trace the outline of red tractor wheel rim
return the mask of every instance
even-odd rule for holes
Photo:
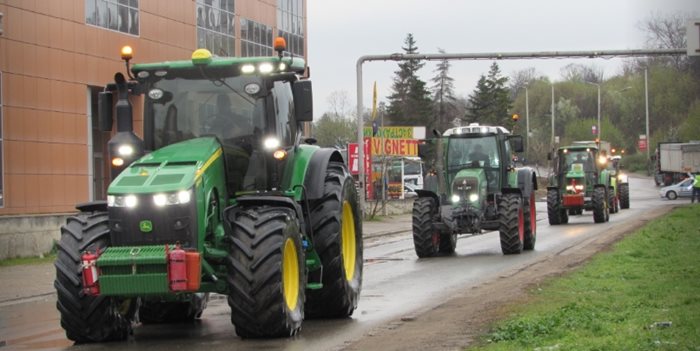
[[[432,233],[432,243],[434,248],[437,249],[439,248],[440,240],[440,233],[436,231]]]
[[[522,206],[521,206],[518,211],[518,230],[519,238],[521,242],[524,241],[524,212]]]
[[[530,203],[529,201],[530,209],[530,223],[532,236],[535,236],[536,230],[536,217],[535,198],[534,193],[532,193],[530,197]]]

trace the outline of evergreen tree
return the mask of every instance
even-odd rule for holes
[[[401,125],[412,126],[427,125],[431,111],[431,105],[430,94],[426,87],[426,83],[419,78],[417,72],[425,65],[420,60],[412,59],[401,62],[399,65],[399,70],[395,72],[394,82],[392,88],[392,94],[388,97],[389,105],[385,121],[385,125]],[[419,52],[412,34],[408,33],[404,42],[406,47],[402,47],[406,54],[415,54]]]
[[[469,98],[470,107],[467,110],[467,121],[483,124],[506,125],[510,119],[508,112],[511,106],[511,102],[507,86],[508,78],[502,76],[499,67],[495,61],[491,66],[487,76],[481,76],[477,84],[477,88]]]
[[[433,111],[436,118],[430,122],[429,129],[437,129],[443,131],[452,126],[452,122],[457,116],[458,111],[456,98],[454,92],[454,79],[449,76],[450,65],[449,60],[442,60],[437,66],[435,70],[436,76],[431,79],[433,83],[432,89],[433,93]],[[442,55],[446,52],[442,49],[438,49]]]

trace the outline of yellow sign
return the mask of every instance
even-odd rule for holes
[[[376,138],[399,139],[413,139],[414,127],[379,127],[376,135],[373,136]],[[364,136],[372,136],[372,127],[364,127],[363,132]]]
[[[397,139],[383,138],[385,139],[374,137],[376,138],[370,138],[371,146],[371,155],[404,156],[417,156],[418,150],[418,140],[414,139]]]

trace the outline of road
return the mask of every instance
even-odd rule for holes
[[[127,342],[130,350],[150,350],[196,349],[221,350],[241,349],[250,350],[340,350],[354,341],[372,334],[374,329],[390,324],[397,320],[410,320],[442,303],[457,293],[504,275],[508,275],[554,254],[560,254],[568,249],[572,250],[599,234],[631,221],[637,220],[656,207],[677,205],[685,201],[670,201],[660,199],[652,180],[645,178],[630,178],[631,208],[611,216],[610,223],[594,224],[591,213],[571,217],[568,225],[551,227],[547,223],[546,202],[537,202],[538,232],[536,250],[518,255],[505,256],[501,254],[497,232],[461,237],[458,242],[457,252],[455,256],[424,259],[418,259],[414,252],[410,232],[370,239],[366,242],[363,290],[359,306],[352,318],[343,320],[306,320],[299,336],[291,339],[257,340],[243,340],[237,337],[230,322],[230,310],[224,298],[216,295],[200,321],[193,324],[178,325],[136,326],[133,337]],[[60,325],[54,297],[48,296],[25,303],[0,306],[0,350],[14,349],[29,350],[49,349],[94,350],[123,349],[127,343],[112,343],[73,346],[65,337]]]

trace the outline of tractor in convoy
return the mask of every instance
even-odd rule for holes
[[[610,156],[607,164],[607,168],[611,175],[611,189],[615,195],[609,205],[611,213],[615,213],[622,209],[629,209],[630,205],[629,188],[628,175],[622,172],[620,165],[622,156],[618,155]]]
[[[354,182],[337,150],[314,146],[314,140],[302,138],[303,122],[312,121],[312,82],[301,77],[306,69],[304,59],[284,55],[285,42],[279,38],[274,42],[278,57],[215,57],[206,49],[197,49],[188,60],[129,65],[132,55],[127,46],[122,52],[129,80],[120,72],[99,96],[101,129],[111,132],[116,109],[116,129],[108,144],[113,179],[109,186],[106,200],[77,205],[78,212],[62,227],[56,262],[57,307],[67,338],[79,343],[126,339],[134,323],[168,323],[192,320],[201,316],[211,293],[226,294],[236,332],[242,338],[287,337],[297,334],[305,317],[341,318],[351,316],[357,305],[362,282],[363,254],[361,214]],[[142,116],[134,118],[130,100],[142,100]],[[143,140],[133,132],[133,120],[143,120]]]
[[[571,146],[559,147],[554,157],[549,157],[553,162],[553,172],[550,177],[547,189],[547,205],[549,224],[556,225],[568,223],[570,215],[581,215],[584,210],[593,212],[594,223],[608,222],[610,211],[617,208],[617,201],[616,191],[613,187],[611,171],[607,169],[608,157],[606,143],[594,141],[573,142]]]
[[[419,146],[419,154],[429,165],[433,159],[438,169],[424,181],[424,189],[416,190],[418,197],[413,203],[412,222],[414,247],[418,257],[429,257],[441,254],[451,254],[455,251],[458,234],[479,234],[486,230],[499,230],[502,254],[517,254],[535,248],[536,234],[535,191],[537,187],[536,172],[529,167],[515,168],[512,155],[523,150],[522,136],[511,135],[506,128],[498,126],[483,126],[473,123],[468,126],[452,128],[441,134],[435,130],[436,137]]]

